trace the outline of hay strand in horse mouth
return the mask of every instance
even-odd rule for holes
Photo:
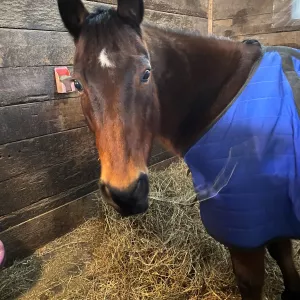
[[[83,299],[92,300],[97,299],[132,300],[196,300],[239,299],[228,255],[225,248],[208,236],[202,226],[198,206],[179,205],[171,202],[183,203],[194,194],[191,178],[186,176],[186,168],[183,162],[171,164],[166,170],[151,172],[150,176],[151,186],[151,195],[167,201],[152,201],[148,214],[124,219],[120,218],[111,208],[104,205],[102,209],[104,220],[90,220],[73,232],[49,244],[35,253],[32,257],[16,263],[10,268],[0,272],[0,291],[1,299],[46,299]],[[279,270],[269,257],[267,263],[266,294],[269,300],[274,298],[282,289]],[[299,244],[295,244],[295,253],[299,253]]]

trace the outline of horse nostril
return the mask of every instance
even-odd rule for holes
[[[133,192],[133,196],[138,199],[143,197],[148,194],[149,190],[148,177],[146,174],[141,174],[138,180],[137,181],[136,186]]]
[[[101,183],[100,186],[100,190],[102,194],[103,194],[105,198],[110,198],[111,195],[110,194],[109,188],[105,184]]]

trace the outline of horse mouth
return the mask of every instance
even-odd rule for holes
[[[130,187],[124,190],[120,190],[113,188],[106,184],[100,182],[100,188],[103,198],[108,205],[112,207],[123,217],[127,217],[141,214],[146,213],[149,207],[148,195],[149,193],[149,180],[146,174],[141,173],[137,181]]]

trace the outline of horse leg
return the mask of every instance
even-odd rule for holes
[[[264,269],[265,247],[257,249],[248,251],[244,251],[231,248],[229,249],[231,257],[233,269],[237,282],[242,299],[243,300],[262,300],[263,290],[265,269]]]
[[[275,260],[280,268],[282,273],[285,287],[285,290],[282,295],[282,300],[295,300],[300,299],[300,277],[297,271],[294,263],[293,256],[292,242],[288,239],[283,239],[285,240],[276,241],[269,244],[267,248],[270,254]]]

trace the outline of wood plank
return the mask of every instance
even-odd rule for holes
[[[27,164],[27,171],[0,183],[0,216],[2,216],[19,210],[38,202],[43,199],[51,197],[92,181],[99,179],[100,171],[100,165],[95,151],[92,148],[90,152],[86,150],[82,152],[79,156],[66,158],[65,162],[46,168],[37,169],[40,166],[32,167]],[[151,156],[149,164],[150,165],[154,164],[170,157],[173,155],[165,151]],[[45,160],[43,157],[42,161],[45,165]],[[37,157],[35,158],[37,165],[38,163]],[[51,156],[49,153],[47,157]]]
[[[215,20],[213,23],[213,34],[218,35],[229,37],[245,34],[260,33],[269,32],[272,28],[272,14],[263,14],[261,15],[248,16],[246,22],[237,22],[233,19],[219,20]]]
[[[51,166],[60,164],[72,158],[80,156],[92,156],[97,157],[97,149],[96,151],[94,136],[87,127],[75,129],[66,131],[34,138],[7,144],[0,146],[0,182],[25,173],[30,169],[32,171],[37,171]],[[151,153],[152,157],[159,155],[163,155],[166,151],[160,144],[154,143]],[[157,161],[157,157],[149,162]]]
[[[151,9],[146,9],[144,18],[145,22],[153,23],[159,26],[164,28],[177,29],[182,29],[194,31],[198,33],[207,34],[207,0],[203,1],[203,6],[199,5],[199,1],[193,0],[185,0],[184,2],[179,0],[171,1],[157,0],[153,0],[152,5],[160,3],[162,11],[164,6],[166,11],[168,5],[169,12],[158,11]],[[198,6],[199,10],[195,14],[187,15],[180,14],[175,8],[184,7],[184,5]],[[95,2],[85,2],[88,9],[91,10],[96,7]],[[109,4],[100,4],[106,7],[115,6],[112,1],[108,0],[109,1],[104,1]],[[202,8],[205,7],[205,11],[206,12],[202,13]],[[150,5],[151,7],[151,1],[147,4]]]
[[[254,34],[270,33],[283,32],[296,31],[300,30],[300,25],[286,26],[279,26],[273,27],[273,18],[272,14],[264,14],[262,15],[252,16],[248,16],[247,21],[243,22],[237,22],[233,19],[219,20],[214,21],[213,26],[213,31],[215,35],[219,35],[229,37],[233,37],[241,35]]]
[[[82,130],[69,131],[75,136],[70,135],[66,138],[65,134],[61,133],[56,135],[51,135],[50,140],[46,140],[50,136],[47,136],[33,140],[33,144],[37,147],[34,148],[34,154],[29,153],[29,159],[26,159],[26,153],[23,157],[28,162],[23,164],[22,159],[17,160],[24,165],[24,171],[30,169],[31,172],[39,172],[39,169],[44,169],[49,164],[54,164],[60,162],[66,162],[70,160],[70,158],[80,154],[86,156],[90,155],[92,157],[97,155],[92,142],[89,146],[85,141],[86,133],[86,128]],[[0,232],[45,212],[83,196],[91,192],[98,190],[98,178],[95,180],[81,185],[54,196],[46,198],[31,205],[25,207],[8,215],[0,217]],[[154,144],[151,154],[150,166],[168,158],[173,156],[164,150],[159,144]],[[8,166],[8,169],[18,168],[18,164]],[[64,140],[62,139],[67,138],[65,144],[59,143],[59,139]],[[77,139],[75,133],[79,134],[79,138]],[[67,144],[74,144],[71,148]],[[54,137],[58,138],[56,141],[52,139]],[[40,154],[39,151],[39,147],[42,147]],[[76,150],[76,145],[80,149]],[[71,153],[74,148],[75,153]],[[64,175],[68,178],[68,173]],[[28,164],[30,160],[32,164]],[[42,162],[39,164],[39,159]]]
[[[58,195],[44,199],[38,202],[28,206],[15,212],[11,214],[0,217],[0,232],[4,231],[12,227],[27,221],[33,218],[73,201],[87,195],[91,193],[99,190],[98,180],[91,182],[74,188]]]
[[[56,0],[41,0],[37,1],[25,0],[14,1],[8,0],[1,0],[0,21],[0,27],[7,28],[17,28],[47,30],[62,31],[66,31],[59,15]],[[198,22],[202,23],[202,20],[195,16],[205,17],[207,9],[207,0],[201,1],[202,5],[198,0],[185,0],[184,2],[179,0],[170,1],[162,0],[154,0],[148,1],[146,5],[153,8],[159,6],[161,10],[168,11],[166,12],[158,12],[147,8],[145,14],[145,19],[152,22],[161,21],[160,24],[172,28],[176,28],[179,20],[179,27],[184,26],[184,22],[190,29],[200,28]],[[91,1],[84,1],[88,9],[91,9],[99,5],[112,6]],[[179,10],[191,15],[193,17],[179,15]],[[183,21],[185,17],[187,20]],[[170,14],[167,12],[173,12]]]
[[[31,67],[9,68],[0,68],[0,107],[9,105],[32,102],[43,101],[51,99],[58,99],[78,97],[78,93],[76,92],[65,94],[60,94],[56,93],[56,88],[54,74],[54,67],[46,66],[41,67]],[[72,71],[71,66],[70,69]]]
[[[233,38],[240,41],[244,39],[253,38],[259,40],[262,44],[267,45],[277,45],[288,46],[296,48],[300,48],[300,31],[293,31],[289,32],[284,32],[272,33],[264,34],[244,35]]]
[[[0,27],[7,28],[25,28],[29,29],[52,30],[65,31],[64,27],[59,16],[56,0],[37,0],[39,1],[23,0],[14,1],[8,0],[1,0],[0,19]]]
[[[149,0],[144,2],[145,7],[147,10],[151,10],[163,12],[179,14],[190,16],[207,17],[208,4],[208,0],[175,0],[171,1],[167,0]],[[94,0],[98,2],[116,5],[118,1],[114,0]]]
[[[48,168],[37,171],[28,170],[26,174],[21,175],[0,183],[0,216],[2,216],[24,208],[29,205],[36,203],[41,200],[67,191],[71,189],[92,181],[99,179],[100,170],[97,158],[83,156],[81,157],[73,158],[62,164],[53,166]]]
[[[165,13],[157,12],[152,10],[148,10],[145,14],[145,20],[149,22],[153,23],[160,27],[165,28],[185,30],[188,30],[203,34],[207,34],[207,19],[192,16],[178,15],[180,14]]]
[[[99,196],[96,194],[91,194],[71,202],[38,216],[18,225],[0,233],[0,238],[5,244],[7,256],[7,267],[16,259],[22,259],[32,254],[36,250],[51,241],[73,230],[88,219],[95,217],[99,217],[100,210],[99,207]]]
[[[214,20],[225,19],[231,18],[240,23],[247,22],[248,16],[253,15],[257,15],[269,13],[273,12],[273,0],[250,0],[252,1],[246,0],[214,0],[214,5],[213,14]]]
[[[202,3],[206,3],[205,18],[201,17],[197,15],[184,15],[180,14],[173,9],[175,12],[167,12],[157,11],[150,9],[146,9],[144,18],[145,22],[153,23],[159,26],[164,28],[177,29],[182,29],[195,31],[203,34],[207,34],[207,0]],[[179,7],[185,5],[181,1],[177,0],[175,1],[169,1],[169,5],[173,7]],[[90,11],[98,5],[93,2],[85,2],[87,8]],[[190,1],[186,0],[185,1],[195,5],[201,10],[201,5],[199,5],[199,1],[194,0]],[[99,4],[105,7],[115,7],[115,5],[109,4]],[[155,0],[154,2],[163,4],[161,0]],[[113,2],[108,0],[107,3],[111,3]],[[167,1],[164,1],[165,5],[166,5]]]
[[[148,0],[150,1],[145,1],[145,6],[146,8],[151,10],[178,14],[190,16],[195,16],[203,18],[207,18],[208,5],[208,1],[206,0],[171,0],[173,1],[165,0]]]
[[[57,0],[40,0],[36,1],[26,0],[19,0],[15,1],[7,0],[1,0],[0,21],[0,27],[5,28],[16,28],[40,30],[45,30],[58,31],[65,32],[66,30],[61,20],[58,9]],[[92,9],[100,5],[107,6],[107,5],[98,2],[88,1],[83,1],[88,9]]]
[[[0,29],[0,41],[2,48],[0,45],[0,67],[17,67],[32,66],[53,65],[57,66],[62,65],[71,65],[73,62],[73,57],[75,48],[73,41],[68,33],[60,32],[30,30]]]
[[[36,171],[55,165],[61,164],[75,157],[92,155],[96,157],[97,156],[95,146],[94,137],[87,127],[80,128],[34,138],[0,146],[0,182],[25,173],[29,170]]]
[[[174,156],[174,155],[167,151],[163,151],[163,152],[151,156],[149,162],[149,166],[153,165],[170,158]]]
[[[0,107],[0,145],[16,141],[34,137],[86,126],[86,122],[82,110],[79,98],[72,98],[68,99],[55,100],[10,106]]]

